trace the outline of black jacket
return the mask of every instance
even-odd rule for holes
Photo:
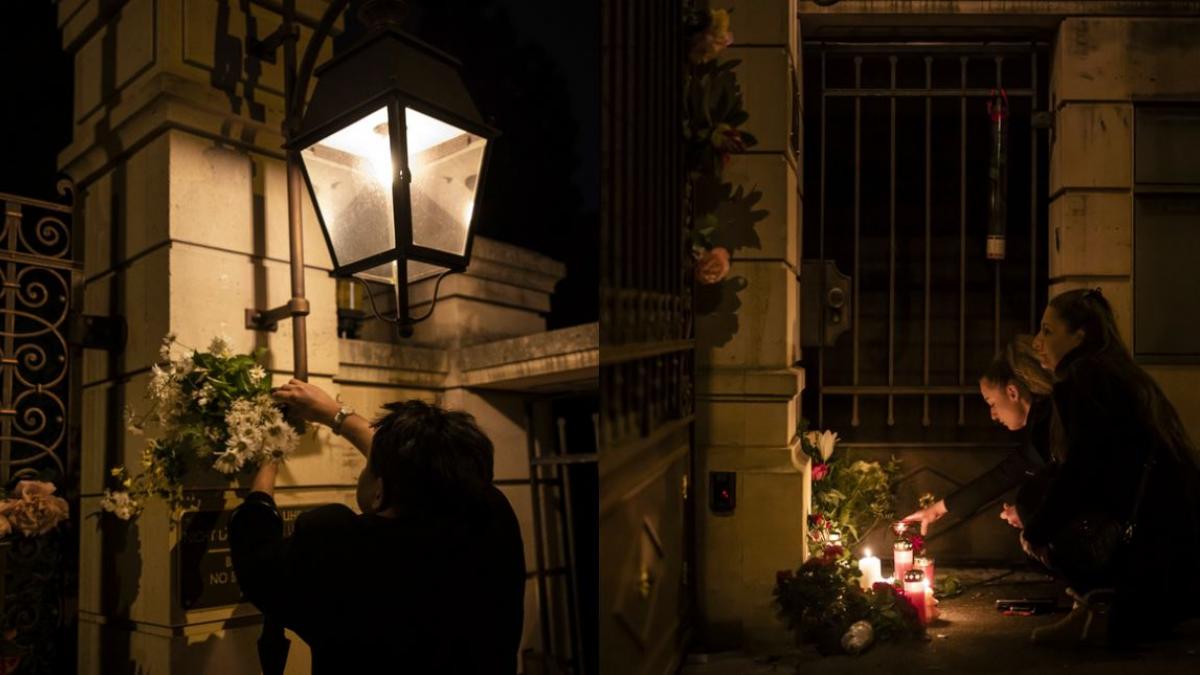
[[[1067,523],[1081,516],[1095,514],[1120,520],[1127,518],[1131,511],[1137,484],[1150,449],[1152,434],[1137,418],[1137,405],[1133,391],[1096,357],[1077,348],[1064,356],[1056,370],[1057,381],[1052,395],[1056,412],[1062,425],[1062,462],[1050,479],[1042,506],[1025,521],[1025,537],[1031,544],[1044,545]]]
[[[1025,425],[1018,434],[1020,445],[999,464],[945,497],[945,503],[948,511],[962,517],[967,517],[1009,490],[1021,484],[1050,460],[1050,426],[1053,404],[1049,397],[1032,401]]]
[[[282,537],[283,523],[269,494],[252,492],[234,513],[229,526],[233,564],[245,598],[298,634],[312,649],[314,675],[341,673],[515,673],[523,620],[525,574],[522,542],[516,517],[504,496],[492,486],[474,507],[455,514],[401,515],[395,518],[359,515],[342,505],[323,506],[298,517],[292,537]]]
[[[1197,596],[1190,582],[1182,582],[1162,570],[1162,556],[1193,562],[1200,558],[1200,471],[1186,449],[1166,447],[1162,435],[1154,429],[1135,386],[1100,356],[1076,349],[1065,356],[1057,369],[1053,399],[1062,427],[1062,463],[1048,478],[1044,503],[1025,523],[1024,537],[1034,546],[1044,546],[1076,531],[1068,525],[1081,519],[1110,518],[1121,524],[1129,522],[1148,457],[1156,458],[1138,509],[1132,544],[1121,549],[1111,582],[1131,605],[1146,605],[1145,611],[1125,613],[1142,621],[1168,622],[1191,610],[1194,600],[1183,600],[1184,596]]]

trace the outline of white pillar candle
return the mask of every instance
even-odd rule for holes
[[[864,555],[859,562],[859,569],[863,575],[860,578],[860,585],[865,590],[869,590],[873,584],[882,580],[881,567],[881,560],[877,557],[871,555],[869,549],[864,549]]]

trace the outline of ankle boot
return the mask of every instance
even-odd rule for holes
[[[1031,635],[1031,641],[1036,644],[1057,645],[1103,645],[1108,639],[1109,616],[1112,603],[1113,591],[1109,589],[1096,589],[1082,596],[1068,589],[1068,593],[1075,599],[1075,606],[1067,617],[1053,624],[1035,629]]]

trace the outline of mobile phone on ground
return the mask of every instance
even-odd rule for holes
[[[1057,606],[1056,598],[1038,597],[1040,598],[1025,598],[1001,599],[995,602],[997,611],[1008,614],[1024,615],[1031,614],[1040,614],[1053,612]]]

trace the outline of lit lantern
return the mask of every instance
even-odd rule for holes
[[[407,289],[412,282],[465,269],[470,257],[476,209],[481,197],[491,143],[499,133],[484,123],[459,73],[458,61],[391,26],[372,33],[359,44],[317,70],[318,84],[288,148],[298,154],[337,275],[395,285],[397,317],[402,334],[411,334]]]

